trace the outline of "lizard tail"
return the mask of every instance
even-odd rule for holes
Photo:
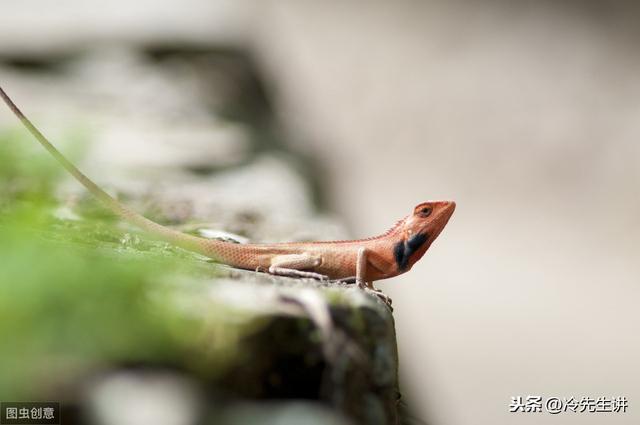
[[[97,198],[116,214],[130,223],[166,241],[189,250],[211,256],[211,250],[205,249],[204,241],[211,242],[205,239],[183,233],[163,226],[137,213],[121,203],[102,189],[68,160],[31,122],[21,111],[0,86],[0,96],[25,127],[34,137],[59,163]]]

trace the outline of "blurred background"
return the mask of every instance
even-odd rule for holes
[[[51,136],[78,122],[89,129],[104,128],[105,116],[126,128],[97,133],[87,169],[99,181],[124,162],[130,167],[147,155],[148,139],[167,136],[159,126],[170,115],[173,141],[162,163],[184,160],[195,167],[234,167],[251,148],[246,126],[212,126],[203,109],[221,97],[238,95],[233,91],[238,61],[232,55],[224,77],[208,72],[206,60],[189,67],[174,58],[209,52],[240,51],[258,75],[262,99],[251,99],[243,116],[270,141],[260,149],[276,148],[296,155],[320,209],[344,220],[354,237],[382,232],[422,200],[453,199],[458,205],[455,215],[426,257],[408,274],[377,285],[393,298],[399,347],[401,390],[416,417],[429,424],[603,424],[631,424],[640,421],[640,337],[640,248],[640,7],[633,1],[410,1],[388,2],[170,0],[128,2],[3,0],[0,22],[0,56],[2,84]],[[510,397],[532,395],[547,397],[628,397],[627,413],[509,413]],[[236,201],[284,205],[297,199],[295,195]],[[268,109],[278,119],[265,128],[259,112]],[[7,110],[0,118],[2,127],[15,125]],[[309,212],[303,205],[288,212],[292,218]],[[278,194],[281,186],[275,184],[264,193]],[[164,66],[161,74],[152,70],[159,60]],[[135,179],[124,179],[135,188]]]

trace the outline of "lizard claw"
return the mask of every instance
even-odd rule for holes
[[[371,292],[383,301],[391,311],[393,311],[392,304],[392,299],[380,290],[375,288],[372,283],[368,283],[362,279],[356,278],[355,282],[360,289],[366,292]]]
[[[373,287],[368,289],[370,290],[370,291],[384,302],[391,311],[393,311],[392,303],[392,299],[380,290]]]
[[[392,301],[393,302],[389,296],[380,291],[376,289],[372,290],[374,294],[384,302],[391,311],[393,311],[393,307],[391,305]]]

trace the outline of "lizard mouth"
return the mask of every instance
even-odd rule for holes
[[[453,201],[447,201],[447,205],[445,209],[440,213],[446,216],[446,221],[448,221],[452,215],[455,210],[457,204]]]
[[[444,204],[444,208],[440,210],[434,218],[432,223],[431,232],[433,236],[432,240],[436,238],[447,224],[454,212],[457,204],[453,201],[442,201],[442,204]]]

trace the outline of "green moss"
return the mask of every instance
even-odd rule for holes
[[[46,393],[48,389],[101,368],[133,363],[172,365],[182,368],[212,372],[235,357],[237,336],[245,322],[240,321],[237,327],[222,327],[202,316],[189,315],[175,303],[175,285],[171,285],[171,276],[181,273],[202,276],[202,266],[212,267],[191,255],[160,242],[146,240],[143,236],[125,232],[113,224],[94,221],[69,222],[53,218],[52,212],[57,206],[53,191],[60,172],[51,158],[45,160],[20,148],[26,141],[12,135],[2,134],[0,138],[0,335],[0,399],[32,399]],[[213,351],[210,344],[201,344],[204,340],[215,341]]]
[[[345,295],[344,291],[338,290],[333,289],[335,288],[323,288],[323,293],[324,297],[328,304],[333,306],[344,305],[348,304],[348,301]]]
[[[38,388],[38,377],[50,375],[47,370],[67,369],[70,364],[75,369],[107,362],[123,362],[144,360],[164,362],[176,356],[168,326],[178,318],[164,305],[149,302],[148,292],[162,290],[158,283],[163,268],[153,267],[147,261],[133,260],[123,255],[106,255],[94,247],[82,248],[58,242],[42,240],[39,231],[43,224],[41,220],[29,221],[23,214],[6,219],[0,231],[0,257],[3,261],[0,270],[0,334],[5,342],[0,347],[0,396],[28,393]]]
[[[363,314],[361,309],[352,309],[349,318],[349,324],[351,328],[354,332],[358,334],[365,335],[366,333],[367,325],[366,320]]]

